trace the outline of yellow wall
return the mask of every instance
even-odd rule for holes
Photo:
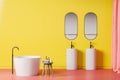
[[[15,50],[15,56],[22,55],[37,55],[42,56],[42,59],[46,56],[53,58],[54,62],[54,68],[66,68],[66,48],[70,48],[70,41],[65,38],[64,33],[64,18],[65,14],[69,12],[73,12],[77,14],[78,18],[78,36],[73,42],[74,46],[79,50],[78,57],[79,65],[78,63],[79,68],[84,68],[85,66],[85,49],[89,47],[89,40],[87,40],[84,36],[84,18],[85,14],[89,12],[95,12],[98,18],[98,34],[97,39],[93,40],[93,44],[97,50],[97,67],[102,68],[107,68],[105,69],[111,68],[111,40],[112,20],[112,0],[1,0],[2,4],[0,4],[0,69],[4,69],[11,68],[11,59],[12,47],[17,45],[20,49],[20,51]],[[41,65],[42,67],[42,62]]]

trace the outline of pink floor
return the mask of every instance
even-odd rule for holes
[[[94,71],[79,70],[71,71],[59,69],[60,70],[54,70],[54,76],[43,76],[45,77],[41,76],[41,70],[40,73],[38,76],[24,77],[19,77],[11,74],[11,70],[0,70],[0,80],[120,80],[120,74],[115,73],[111,70],[92,70]]]

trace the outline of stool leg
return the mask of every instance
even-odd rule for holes
[[[42,72],[42,76],[44,76],[45,72],[45,66],[44,64]]]
[[[49,70],[48,68],[49,72],[49,77],[50,75],[50,65],[48,65]]]
[[[50,65],[51,69],[52,75],[54,75],[53,71],[52,64]]]
[[[49,65],[47,65],[47,75],[49,75]]]

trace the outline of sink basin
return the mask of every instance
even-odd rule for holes
[[[42,57],[38,56],[17,56],[15,57],[14,58],[14,64],[17,77],[18,76],[33,76],[38,74],[39,70],[40,58]]]

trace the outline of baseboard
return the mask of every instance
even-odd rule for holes
[[[95,68],[100,69],[112,69],[112,67],[110,66],[98,66]],[[53,69],[66,69],[66,66],[53,66]],[[0,67],[0,69],[12,69],[9,67]],[[83,67],[78,67],[78,69],[85,69],[85,66],[81,66]],[[44,66],[40,66],[40,69],[44,68],[42,67]]]

